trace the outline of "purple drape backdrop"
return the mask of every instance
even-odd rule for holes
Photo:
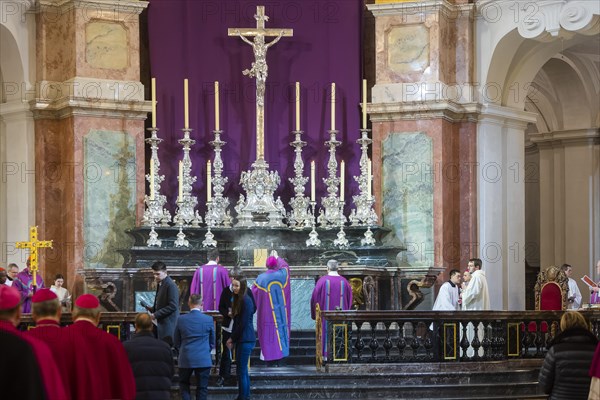
[[[237,37],[227,37],[227,28],[248,28],[256,26],[255,14],[257,5],[264,5],[268,19],[266,28],[294,28],[294,37],[284,37],[267,51],[268,73],[265,107],[265,158],[271,169],[279,172],[282,181],[275,195],[280,196],[286,205],[293,194],[293,187],[288,179],[294,176],[293,164],[294,152],[289,144],[293,139],[291,132],[295,128],[294,87],[296,80],[301,83],[301,126],[307,146],[303,148],[306,176],[310,175],[310,159],[317,163],[317,203],[327,192],[322,179],[327,177],[328,148],[323,143],[329,139],[330,119],[330,82],[336,82],[336,127],[340,132],[337,138],[344,143],[338,148],[337,159],[346,161],[346,204],[349,209],[352,194],[358,194],[358,186],[352,176],[359,174],[360,147],[354,142],[360,137],[361,35],[363,0],[151,0],[148,11],[151,75],[157,79],[157,126],[163,142],[160,148],[161,174],[167,175],[160,191],[167,196],[172,210],[178,190],[177,172],[182,150],[177,140],[182,138],[183,119],[183,78],[189,78],[189,99],[191,138],[197,141],[190,152],[193,164],[192,174],[198,177],[192,193],[199,197],[199,211],[205,210],[206,188],[206,162],[213,154],[209,141],[213,139],[214,119],[214,80],[220,83],[220,127],[224,132],[221,138],[227,142],[223,150],[224,173],[229,179],[224,192],[234,206],[243,190],[239,184],[241,171],[248,170],[255,159],[255,80],[241,74],[243,69],[249,69],[254,58],[252,48]],[[306,187],[306,195],[310,196],[309,182]]]

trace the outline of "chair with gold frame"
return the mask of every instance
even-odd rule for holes
[[[560,267],[552,265],[539,272],[534,290],[536,311],[562,311],[567,309],[568,301],[568,278],[565,273]],[[530,322],[528,328],[529,332],[535,332],[537,327],[536,322]],[[548,332],[548,323],[542,322],[540,328],[543,333]],[[553,337],[555,333],[554,323],[552,329],[551,333]]]
[[[536,310],[543,311],[558,311],[567,309],[568,301],[568,278],[559,266],[550,266],[538,274],[537,281],[534,289],[535,297]]]

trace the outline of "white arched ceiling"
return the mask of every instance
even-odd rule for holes
[[[0,66],[2,82],[2,93],[0,93],[0,103],[9,100],[5,97],[9,96],[25,82],[25,75],[21,55],[16,41],[13,35],[5,25],[0,24]],[[5,88],[7,93],[3,93]],[[16,93],[20,93],[19,89]]]
[[[572,47],[563,53],[557,54],[545,63],[534,79],[532,86],[534,90],[529,93],[525,109],[539,114],[536,130],[540,133],[569,130],[586,129],[592,127],[599,127],[600,101],[600,35],[587,39],[579,45]]]

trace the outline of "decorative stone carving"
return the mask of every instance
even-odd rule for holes
[[[525,38],[547,41],[552,40],[557,37],[568,37],[573,36],[571,32],[575,32],[588,35],[592,35],[600,32],[600,15],[594,14],[592,2],[581,1],[566,3],[564,1],[555,0],[551,1],[528,3],[513,11],[515,12],[518,19],[518,33]]]
[[[424,71],[429,65],[429,29],[422,24],[417,25],[399,26],[391,28],[387,34],[387,56],[388,68],[392,71],[399,74]]]
[[[85,33],[86,37],[86,61],[92,67],[117,70],[126,68],[129,62],[128,55],[128,51],[129,47],[127,39],[127,32],[124,26],[118,23],[102,21],[93,21],[86,25]]]

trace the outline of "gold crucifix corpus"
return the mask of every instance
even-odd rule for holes
[[[244,70],[243,74],[252,77],[256,77],[256,144],[257,160],[264,159],[264,100],[266,81],[268,74],[268,68],[266,60],[266,55],[268,48],[275,44],[284,36],[289,37],[293,36],[293,29],[265,29],[265,22],[270,18],[264,14],[264,6],[257,6],[257,12],[254,16],[257,21],[257,25],[255,29],[234,28],[228,28],[228,36],[239,36],[246,43],[252,46],[256,60],[252,64],[251,69]],[[270,42],[265,44],[265,37],[276,37]],[[254,37],[253,42],[246,37]]]
[[[38,248],[52,248],[52,241],[39,241],[38,238],[37,226],[31,226],[30,229],[29,242],[16,242],[16,248],[21,249],[30,249],[30,262],[29,269],[33,275],[33,280],[34,292],[37,285],[38,257]]]

